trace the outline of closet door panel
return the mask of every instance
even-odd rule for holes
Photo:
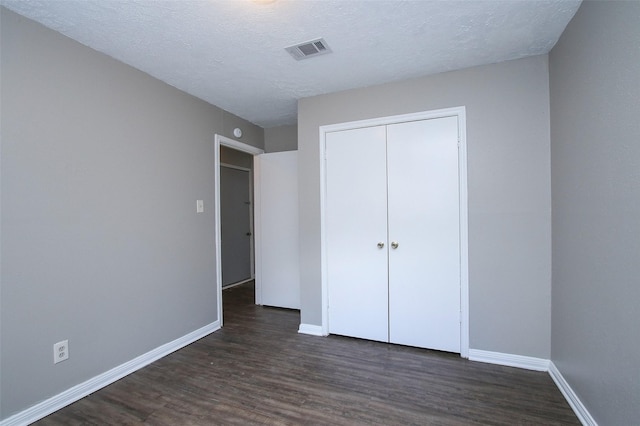
[[[300,292],[298,204],[298,151],[287,151],[261,154],[258,158],[260,173],[259,191],[261,200],[259,213],[261,222],[260,231],[256,243],[260,244],[262,256],[256,266],[260,268],[255,280],[260,282],[255,289],[260,291],[260,304],[264,305],[294,309],[300,309]]]
[[[328,321],[330,333],[381,341],[388,341],[387,216],[385,127],[381,126],[330,133],[326,135],[326,248],[329,314]],[[383,243],[383,248],[378,247],[378,243]]]
[[[443,118],[389,125],[387,133],[389,244],[398,243],[398,248],[389,248],[389,316],[390,342],[454,352],[460,352],[460,257],[458,155],[458,126],[456,117]]]

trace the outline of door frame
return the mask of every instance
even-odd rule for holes
[[[394,124],[455,116],[458,120],[458,147],[460,214],[460,253],[461,317],[460,337],[461,357],[468,358],[469,354],[469,284],[468,261],[468,203],[467,178],[466,110],[464,106],[450,108],[369,119],[319,126],[320,188],[321,230],[321,313],[322,317],[321,334],[325,336],[329,334],[328,316],[328,279],[327,249],[326,204],[326,133],[368,127]]]
[[[255,279],[255,261],[254,256],[255,247],[254,234],[254,193],[253,172],[251,168],[243,167],[221,162],[220,167],[236,170],[248,173],[249,199],[249,206],[250,210],[249,221],[250,245],[250,251],[249,255],[250,259],[250,278],[237,282],[224,288],[229,288]]]
[[[215,133],[214,142],[214,211],[215,255],[216,279],[217,306],[218,320],[221,328],[223,324],[222,285],[221,236],[220,188],[220,147],[225,146],[243,152],[247,153],[253,156],[253,187],[255,192],[256,187],[256,183],[259,179],[259,155],[264,153],[264,150]],[[259,234],[259,214],[255,213],[260,211],[258,194],[254,194],[254,199],[253,210],[255,234]],[[254,237],[254,249],[256,265],[260,255],[259,248],[260,246]],[[259,272],[257,269],[254,273],[257,286],[259,278]]]

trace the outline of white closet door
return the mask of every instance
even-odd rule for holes
[[[389,223],[389,244],[397,243],[398,247],[389,250],[389,342],[460,353],[460,222],[458,172],[458,126],[456,117],[443,118],[389,125],[387,129],[389,201],[388,205]]]
[[[260,293],[259,303],[263,305],[295,309],[300,309],[299,259],[298,236],[298,151],[288,151],[287,152],[267,153],[259,155],[260,180],[259,184],[260,202],[260,233],[258,241],[261,247],[257,278],[259,282],[258,286]]]
[[[388,342],[388,303],[386,157],[385,126],[380,126],[330,133],[326,134],[326,210],[325,221],[327,241],[326,250],[328,278],[328,324],[330,333]]]

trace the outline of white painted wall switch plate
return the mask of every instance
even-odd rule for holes
[[[204,212],[204,205],[203,200],[197,200],[196,207],[196,211],[197,213],[201,213]]]

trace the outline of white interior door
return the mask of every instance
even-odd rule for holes
[[[460,353],[460,217],[458,171],[458,129],[457,116],[389,125],[387,135],[389,241],[392,246],[389,252],[389,342]]]
[[[388,342],[388,296],[387,255],[386,134],[385,125],[330,133],[326,134],[326,248],[328,291],[328,327],[330,333]]]
[[[258,304],[295,309],[300,309],[299,257],[298,240],[298,155],[297,151],[260,154],[258,158],[260,170],[259,192],[260,200],[260,234],[258,238],[261,249],[261,253],[256,276],[256,289],[259,293]]]

